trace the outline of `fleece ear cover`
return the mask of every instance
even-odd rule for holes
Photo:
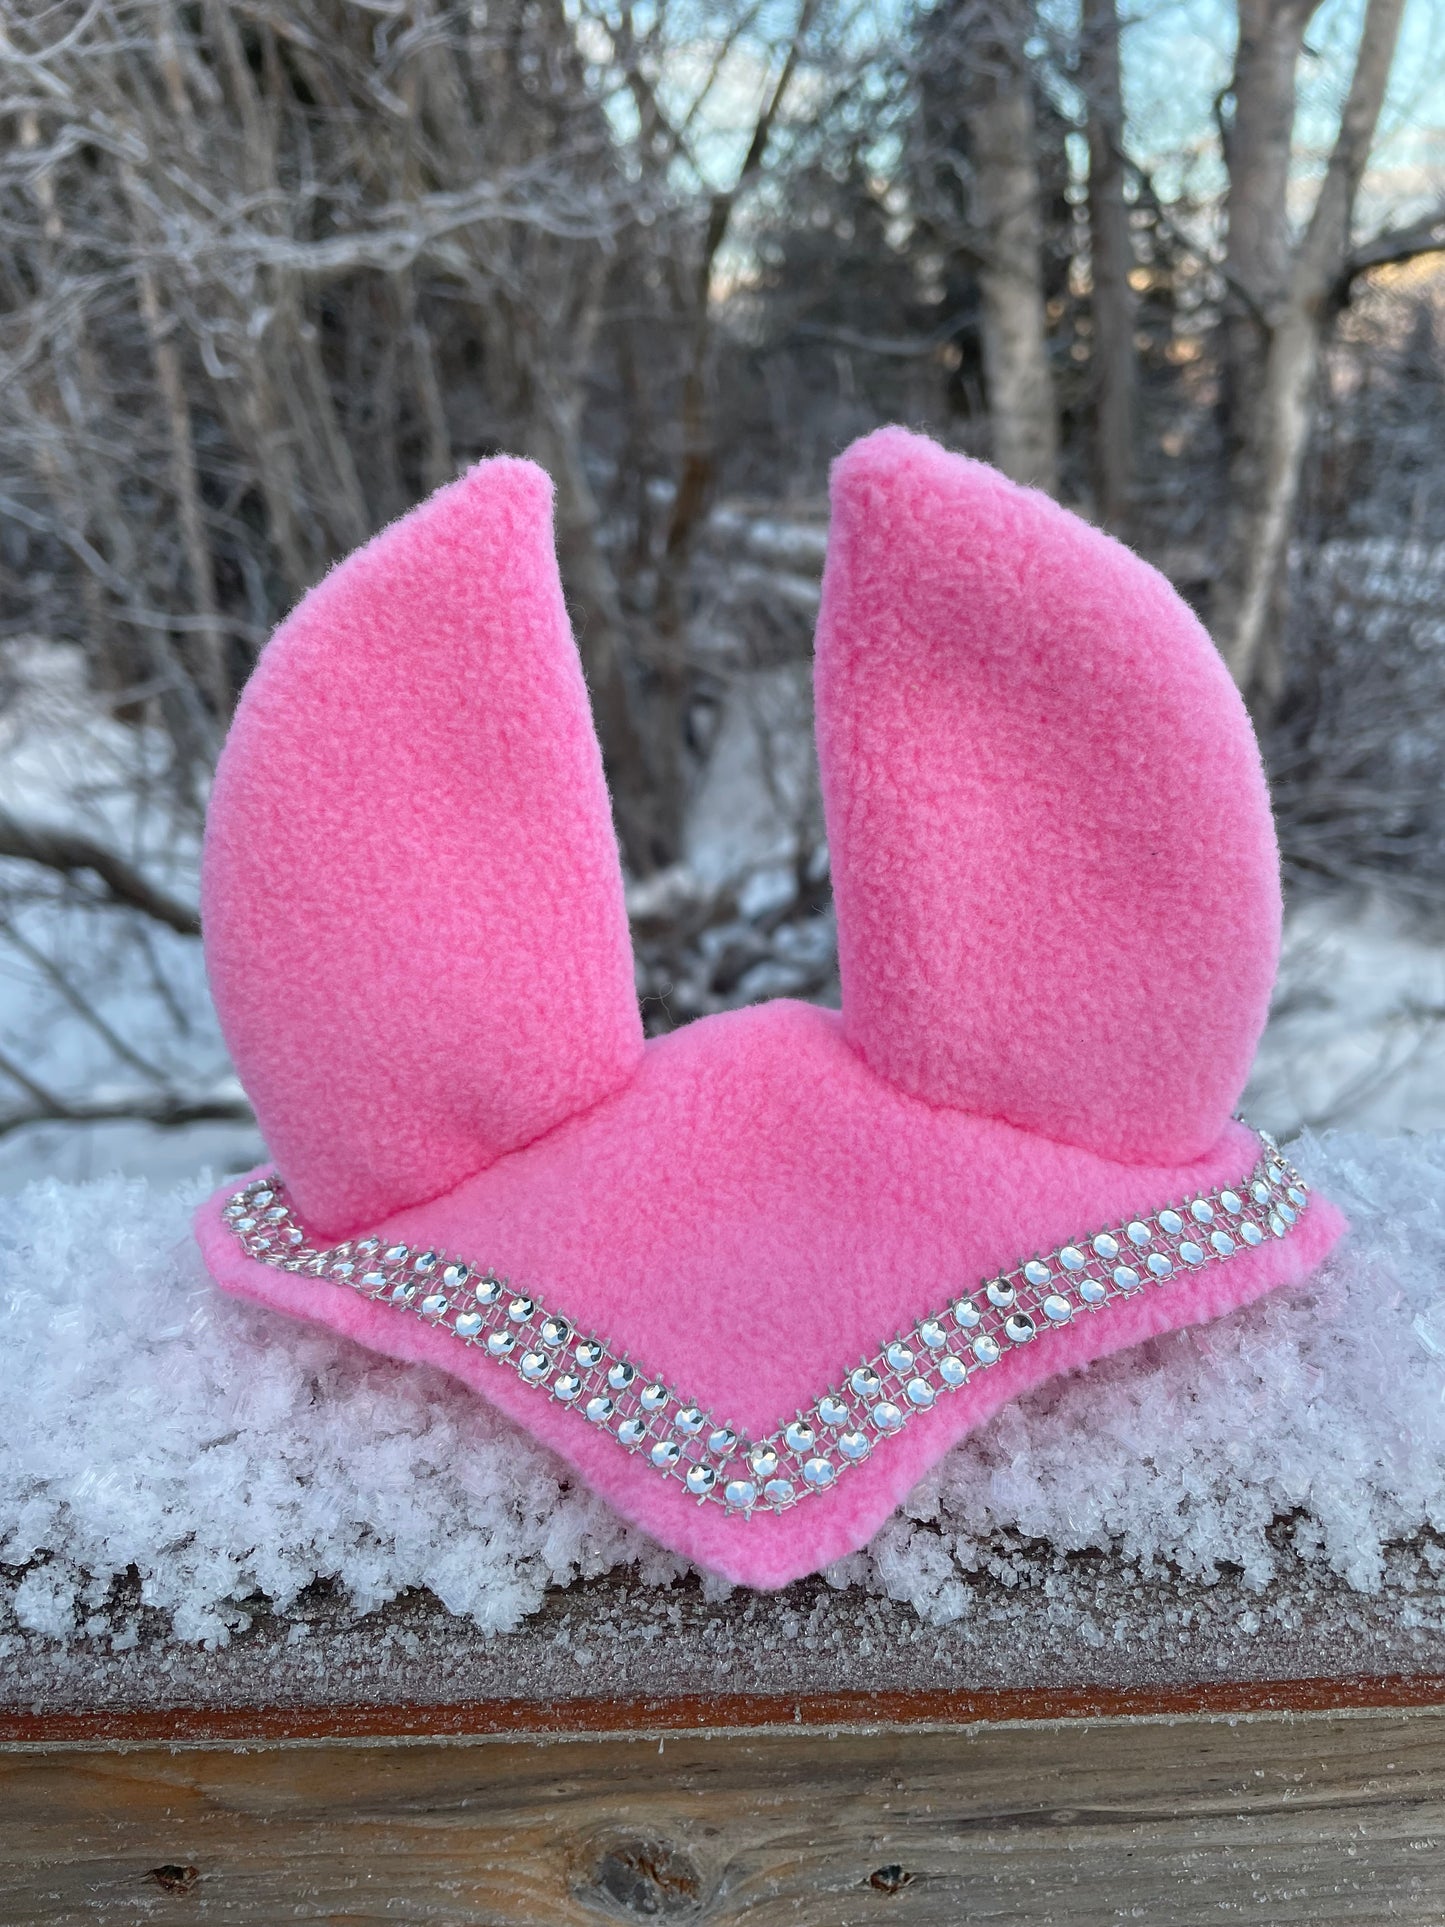
[[[1223,1312],[1314,1267],[1342,1228],[1330,1205],[1249,1204],[1259,1141],[1230,1118],[1264,1015],[1279,937],[1278,867],[1259,757],[1241,704],[1197,623],[1145,564],[1043,499],[903,431],[886,430],[849,450],[833,473],[833,523],[817,643],[818,734],[839,918],[842,1014],[782,1002],[701,1023],[642,1047],[606,792],[552,557],[547,480],[523,462],[485,463],[340,566],[277,633],[241,703],[212,799],[203,888],[207,947],[222,1023],[287,1187],[273,1240],[255,1187],[202,1208],[197,1232],[218,1283],[390,1353],[449,1369],[555,1447],[624,1512],[669,1545],[738,1581],[776,1586],[861,1544],[949,1444],[1030,1383],[1156,1332]],[[1115,1261],[1058,1248],[1143,1217],[1157,1242],[1171,1205],[1210,1194],[1231,1231],[1160,1283],[1090,1297]],[[794,1422],[808,1435],[816,1488],[777,1505],[746,1451]],[[976,1287],[1036,1254],[1053,1304],[1008,1337]],[[948,1323],[959,1383],[938,1380],[930,1314],[973,1293],[1000,1335],[996,1362]],[[856,1370],[902,1334],[940,1392],[909,1404],[904,1376],[865,1396]],[[616,1399],[568,1389],[589,1368],[585,1332],[617,1363]],[[717,1489],[681,1477],[719,1436]],[[1240,1204],[1279,1232],[1243,1242]],[[668,1396],[656,1413],[636,1401],[651,1380]]]
[[[1166,581],[1127,550],[1041,496],[896,428],[860,441],[838,461],[816,661],[818,741],[837,909],[846,1036],[878,1074],[927,1101],[986,1114],[1130,1162],[1186,1162],[1214,1144],[1243,1086],[1266,1014],[1277,963],[1281,912],[1274,831],[1260,756],[1241,701],[1209,636]]]
[[[643,1045],[622,884],[601,762],[551,543],[549,479],[528,462],[485,462],[338,566],[276,632],[244,693],[219,766],[207,824],[202,903],[208,970],[221,1023],[264,1134],[302,1209],[320,1232],[335,1232],[437,1194],[623,1086],[637,1069]]]

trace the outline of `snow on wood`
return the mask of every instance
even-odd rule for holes
[[[257,1594],[285,1611],[318,1579],[332,1580],[363,1614],[416,1587],[487,1629],[515,1628],[541,1607],[546,1590],[611,1572],[666,1586],[683,1570],[574,1482],[559,1462],[440,1374],[378,1360],[337,1338],[220,1297],[205,1280],[187,1225],[201,1182],[168,1191],[136,1178],[73,1186],[45,1180],[0,1203],[0,1406],[8,1415],[0,1451],[0,1561],[14,1570],[0,1658],[39,1638],[135,1642],[140,1620],[111,1611],[123,1575],[138,1574],[138,1602],[168,1615],[177,1639],[219,1644],[248,1622]],[[984,1588],[1026,1571],[1040,1543],[1055,1557],[1098,1552],[1134,1571],[1197,1587],[1228,1569],[1268,1617],[1270,1589],[1311,1573],[1369,1597],[1388,1583],[1395,1547],[1412,1545],[1417,1601],[1428,1602],[1438,1563],[1432,1540],[1445,1521],[1445,1135],[1380,1139],[1336,1134],[1298,1147],[1304,1169],[1350,1212],[1354,1234],[1320,1279],[1202,1330],[1177,1333],[1055,1383],[1003,1412],[938,1466],[868,1549],[835,1567],[828,1583],[902,1602],[921,1623],[966,1622]],[[1119,1635],[1107,1613],[1080,1606],[1068,1629],[1081,1644],[1105,1646]]]

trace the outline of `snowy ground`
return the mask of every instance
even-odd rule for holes
[[[112,1178],[80,1187],[45,1181],[0,1204],[0,1403],[8,1417],[0,1458],[0,1563],[21,1569],[10,1619],[0,1612],[0,1658],[19,1632],[116,1639],[113,1617],[101,1612],[115,1580],[134,1567],[144,1603],[166,1611],[182,1639],[220,1642],[246,1621],[244,1599],[260,1591],[284,1607],[316,1577],[336,1578],[366,1611],[410,1587],[430,1587],[450,1609],[502,1630],[538,1607],[545,1588],[624,1566],[663,1584],[683,1570],[569,1478],[559,1461],[442,1374],[379,1360],[341,1339],[223,1297],[210,1289],[187,1231],[189,1207],[203,1190]],[[1031,1541],[1066,1553],[1106,1548],[1146,1573],[1166,1567],[1206,1579],[1228,1561],[1261,1589],[1284,1560],[1328,1570],[1365,1592],[1380,1586],[1388,1547],[1445,1529],[1445,1135],[1392,1140],[1337,1134],[1301,1146],[1304,1169],[1347,1208],[1355,1228],[1347,1247],[1314,1282],[1202,1329],[1177,1333],[1058,1381],[1006,1410],[950,1454],[867,1549],[836,1566],[829,1579],[902,1599],[935,1623],[965,1616],[978,1573],[1004,1574]],[[1079,1636],[1102,1643],[1110,1629],[1088,1624]]]

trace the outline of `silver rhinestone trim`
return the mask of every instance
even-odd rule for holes
[[[280,1177],[257,1178],[227,1201],[223,1214],[246,1256],[281,1270],[317,1278],[416,1316],[472,1346],[636,1455],[699,1500],[744,1519],[832,1490],[850,1468],[1011,1352],[1134,1295],[1161,1287],[1289,1233],[1308,1206],[1308,1187],[1268,1134],[1259,1133],[1263,1155],[1248,1178],[1021,1261],[900,1332],[765,1439],[752,1440],[621,1353],[576,1329],[570,1320],[460,1256],[365,1237],[325,1248],[313,1247],[293,1215]]]

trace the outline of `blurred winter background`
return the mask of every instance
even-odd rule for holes
[[[1261,1124],[1389,1130],[1445,1126],[1445,0],[1078,0],[0,0],[0,1190],[39,1174],[180,1176],[252,1162],[259,1143],[207,1003],[195,912],[197,851],[209,777],[230,710],[271,627],[336,558],[479,456],[526,452],[556,478],[560,553],[616,806],[649,1029],[776,994],[837,997],[828,874],[810,740],[808,673],[831,455],[877,422],[902,419],[1045,488],[1138,546],[1200,610],[1252,706],[1271,771],[1290,897],[1285,967],[1248,1107]]]

